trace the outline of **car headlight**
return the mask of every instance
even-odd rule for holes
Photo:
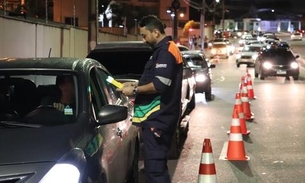
[[[293,62],[290,64],[291,68],[296,69],[299,67],[298,63],[297,62]]]
[[[238,53],[236,56],[236,59],[240,59],[241,57],[240,53],[239,55]]]
[[[203,74],[200,74],[196,75],[195,79],[197,83],[198,82],[203,82],[208,78]]]
[[[243,40],[239,40],[239,44],[243,44]]]
[[[264,68],[267,69],[268,69],[272,68],[272,64],[269,62],[264,62],[263,65]]]
[[[255,54],[253,56],[252,54],[252,59],[255,60],[256,60],[258,56],[259,55]]]
[[[75,183],[79,183],[80,173],[78,169],[74,165],[70,164],[56,164],[55,166],[51,168],[51,169],[44,177],[39,183],[52,183],[56,182]]]
[[[208,43],[208,46],[211,47],[212,45],[212,43]]]
[[[82,150],[78,148],[73,148],[66,154],[62,157],[60,161],[51,168],[39,182],[40,183],[55,183],[53,182],[62,183],[60,182],[69,183],[77,183],[81,182],[81,173],[84,172],[86,164],[86,159],[83,150]]]

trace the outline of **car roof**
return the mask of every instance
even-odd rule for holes
[[[85,67],[91,63],[96,62],[96,64],[99,64],[102,68],[103,66],[99,63],[91,59],[87,58],[80,58],[56,57],[52,57],[50,58],[1,58],[0,61],[0,70],[7,69],[57,69],[74,70],[78,70],[80,71],[84,69],[84,67]]]
[[[127,49],[133,49],[142,50],[140,49],[147,50],[152,50],[149,46],[148,44],[143,43],[143,41],[113,41],[109,42],[101,42],[97,44],[93,51],[104,50],[110,50]]]

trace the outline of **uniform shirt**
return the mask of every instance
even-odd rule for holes
[[[138,83],[139,86],[153,82],[154,85],[158,93],[154,94],[138,94],[135,99],[133,124],[148,128],[153,127],[164,130],[171,128],[176,125],[180,117],[181,105],[181,96],[182,82],[183,66],[181,53],[176,45],[168,35],[155,46],[154,51],[148,62],[146,63],[144,71]]]

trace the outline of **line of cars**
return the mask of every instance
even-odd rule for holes
[[[263,80],[267,77],[272,76],[283,76],[289,78],[291,75],[295,81],[299,79],[299,64],[297,60],[299,57],[299,55],[294,55],[290,49],[290,47],[288,43],[277,38],[274,33],[266,33],[261,36],[257,37],[257,40],[254,39],[250,41],[244,43],[244,45],[236,56],[236,66],[240,67],[241,64],[245,64],[249,67],[250,66],[254,67],[255,77]]]

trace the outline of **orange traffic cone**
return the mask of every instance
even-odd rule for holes
[[[242,88],[244,83],[246,83],[246,79],[245,76],[242,76],[241,79],[239,86],[239,90],[241,94],[242,92]]]
[[[248,69],[247,68],[247,73],[245,79],[246,77],[247,89],[249,99],[253,99],[252,100],[256,99],[255,95],[254,94],[253,86],[252,82],[252,78],[249,72],[248,73]]]
[[[241,129],[239,120],[235,120],[238,119],[237,111],[235,109],[233,120],[232,118],[232,122],[230,130],[229,140],[228,144],[226,160],[243,160],[247,161],[251,159],[249,157],[245,155],[245,150],[241,132]]]
[[[235,96],[235,102],[232,114],[233,117],[234,111],[235,110],[237,110],[238,113],[243,113],[243,108],[241,98],[240,92],[237,92]]]
[[[250,134],[250,130],[247,130],[246,122],[243,111],[242,113],[240,113],[238,114],[241,128],[241,131],[242,135],[249,135]]]
[[[212,148],[211,144],[210,139],[204,139],[203,147],[202,152],[201,160],[199,170],[198,183],[216,183],[216,172],[213,155],[212,152]]]
[[[241,95],[242,107],[243,105],[243,110],[245,117],[246,120],[249,121],[254,119],[254,115],[251,111],[250,104],[247,91],[246,84],[247,83],[243,83]]]
[[[238,93],[237,91],[235,99],[235,103],[234,108],[232,114],[232,119],[233,121],[235,111],[235,109],[238,115],[238,118],[240,122],[241,129],[241,133],[244,135],[248,135],[250,132],[247,128],[245,119],[243,109],[241,100],[240,95],[239,91]],[[228,132],[227,132],[228,134],[230,133]]]

